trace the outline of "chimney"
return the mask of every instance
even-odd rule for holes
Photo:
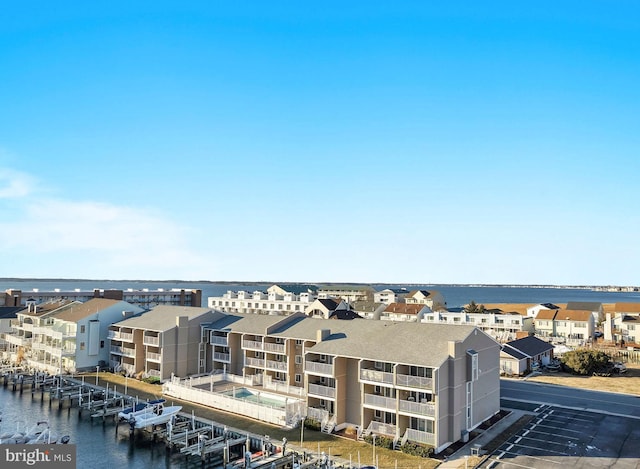
[[[318,330],[317,331],[316,338],[316,342],[319,343],[325,340],[329,337],[330,333],[330,329],[320,329]]]

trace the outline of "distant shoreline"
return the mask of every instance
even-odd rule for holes
[[[175,279],[161,280],[139,279],[102,279],[80,278],[34,278],[0,277],[0,282],[22,281],[55,282],[120,282],[153,283],[190,284],[195,283],[217,285],[250,285],[281,284],[300,285],[304,284],[323,285],[363,285],[418,287],[418,286],[484,288],[488,287],[503,288],[541,288],[564,289],[580,289],[600,291],[627,292],[640,291],[640,287],[625,285],[563,285],[541,284],[512,284],[456,283],[403,283],[373,282],[311,282],[289,281],[248,281],[236,280],[222,281],[200,280],[179,280]]]

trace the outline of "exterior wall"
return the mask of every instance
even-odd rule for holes
[[[220,311],[232,313],[253,314],[289,315],[298,312],[303,312],[315,298],[314,294],[306,293],[302,293],[298,295],[291,293],[280,295],[274,292],[266,294],[258,291],[251,293],[244,291],[233,292],[229,291],[221,297],[209,297],[207,301],[208,307]]]

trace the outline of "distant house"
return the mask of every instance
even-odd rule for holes
[[[381,314],[380,320],[383,320],[403,322],[421,322],[425,314],[431,313],[431,309],[427,305],[423,304],[391,303],[387,306]]]
[[[405,303],[410,304],[419,304],[426,305],[433,310],[442,309],[446,308],[446,303],[444,298],[442,294],[434,290],[430,291],[422,290],[413,290],[407,294],[405,299]]]
[[[522,375],[530,371],[535,364],[543,366],[548,364],[553,358],[553,345],[534,336],[529,336],[503,344],[500,353],[500,366],[501,374],[514,375]]]
[[[387,304],[368,301],[355,301],[357,302],[350,303],[351,309],[357,313],[361,317],[365,319],[377,320],[381,319],[381,315],[387,306]]]
[[[341,299],[347,302],[364,301],[373,301],[375,290],[373,287],[366,285],[324,285],[319,287],[318,286],[317,297],[320,299]]]
[[[526,310],[527,311],[526,315],[529,317],[535,318],[541,310],[556,310],[560,309],[560,306],[550,303],[535,304],[537,305],[528,306]]]
[[[306,315],[314,318],[329,319],[336,315],[345,314],[350,309],[348,304],[342,300],[337,300],[329,298],[323,298],[321,299],[317,299],[306,308],[305,313]]]
[[[594,317],[591,310],[575,310],[559,309],[557,310],[540,310],[537,315],[535,321],[535,330],[537,336],[546,338],[552,341],[566,343],[570,345],[583,345],[593,339],[595,330],[594,323]]]
[[[640,343],[640,303],[615,303],[615,313],[606,313],[606,319],[603,324],[604,337],[605,341],[611,341],[619,343],[623,341],[628,344],[636,344]]]
[[[7,359],[9,358],[8,352],[9,348],[9,343],[5,339],[5,335],[12,333],[12,324],[16,322],[17,318],[17,312],[24,309],[22,306],[0,306],[0,351],[2,354],[2,358]]]
[[[594,324],[600,324],[604,319],[604,311],[603,304],[599,302],[568,302],[565,308],[566,310],[587,311],[591,312],[594,317]]]
[[[409,292],[403,288],[401,289],[385,289],[375,292],[373,300],[376,303],[380,303],[389,304],[398,302],[402,302]]]

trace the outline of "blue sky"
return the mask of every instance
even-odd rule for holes
[[[456,2],[455,6],[429,2],[140,2],[26,2],[4,5],[0,27],[0,277],[437,283],[592,284],[638,285],[636,266],[640,263],[637,177],[640,173],[640,35],[637,2],[537,2]]]

